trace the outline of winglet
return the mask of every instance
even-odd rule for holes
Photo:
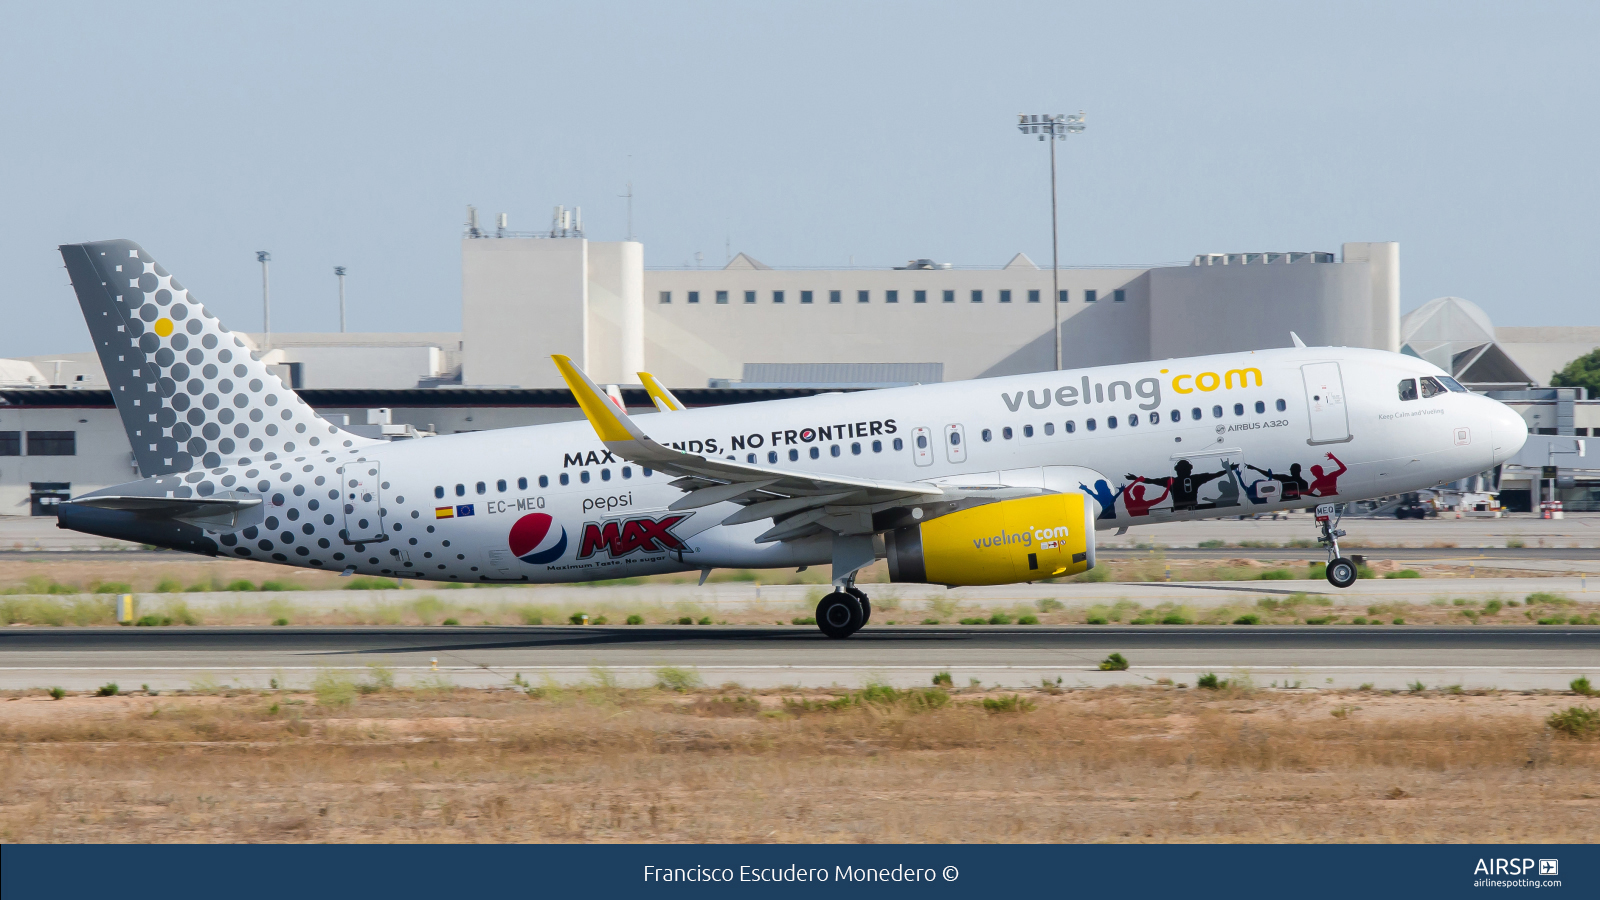
[[[1295,332],[1291,331],[1290,334],[1294,346],[1298,348],[1305,348],[1306,344],[1298,336]]]
[[[651,374],[647,372],[639,372],[638,374],[651,399],[661,412],[680,411],[685,409],[682,403],[664,386]]]
[[[644,439],[645,435],[622,410],[612,403],[591,379],[573,364],[569,357],[555,354],[552,358],[579,405],[603,442],[621,442]]]

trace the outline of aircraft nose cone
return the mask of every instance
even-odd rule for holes
[[[1525,421],[1519,414],[1506,405],[1494,400],[1488,400],[1494,405],[1490,412],[1490,419],[1494,464],[1499,465],[1512,457],[1525,445],[1528,435],[1528,429]]]

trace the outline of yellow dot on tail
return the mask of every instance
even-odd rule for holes
[[[157,320],[154,324],[153,329],[158,335],[164,338],[168,336],[173,332],[174,324],[170,319],[163,317]]]

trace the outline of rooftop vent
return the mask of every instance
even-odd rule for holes
[[[1195,255],[1192,262],[1192,266],[1233,265],[1254,265],[1312,263],[1332,263],[1337,261],[1334,252],[1262,252],[1260,253],[1206,254]]]

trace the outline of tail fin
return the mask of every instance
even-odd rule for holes
[[[62,245],[60,249],[142,475],[147,477],[290,453],[351,448],[372,444],[372,440],[345,432],[320,417],[260,361],[242,339],[228,330],[142,248],[129,240]]]

